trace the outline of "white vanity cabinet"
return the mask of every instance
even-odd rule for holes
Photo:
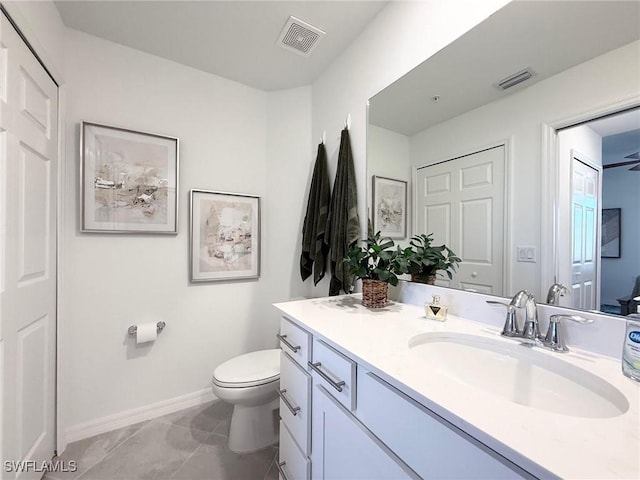
[[[387,479],[425,478],[452,479],[474,478],[499,479],[532,478],[526,472],[441,418],[419,403],[349,357],[349,353],[313,335],[283,317],[280,338],[295,339],[295,344],[282,346],[280,390],[281,394],[280,474],[282,480]],[[304,343],[307,347],[304,355],[293,358],[290,349]]]
[[[310,476],[311,422],[311,377],[306,367],[311,359],[311,335],[296,325],[282,318],[279,338],[281,349],[279,397],[280,395],[280,442],[278,467],[280,474],[281,480],[308,480]]]
[[[312,436],[312,479],[317,480],[331,480],[335,479],[356,480],[381,480],[419,478],[414,474],[378,439],[321,385],[315,384],[313,391]]]
[[[359,396],[357,414],[359,419],[422,478],[436,479],[489,479],[494,480],[532,478],[529,474],[435,414],[425,407],[364,368],[358,367],[358,383],[357,388]]]
[[[309,365],[312,371],[312,461],[312,479],[317,480],[350,479],[384,480],[391,479],[418,478],[410,476],[405,465],[351,413],[356,410],[357,376],[357,363],[322,340],[314,339],[312,350],[312,360]]]

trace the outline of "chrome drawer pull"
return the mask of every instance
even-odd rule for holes
[[[279,473],[284,480],[288,480],[288,478],[285,473],[283,468],[286,464],[286,462],[280,462],[282,463],[276,462],[276,466],[279,472]]]
[[[298,406],[294,407],[285,396],[284,394],[285,394],[287,390],[286,389],[282,389],[277,391],[280,398],[285,404],[292,414],[294,416],[296,416],[298,411],[302,408]]]
[[[290,349],[296,354],[299,349],[300,351],[301,346],[295,346],[286,340],[287,335],[285,335],[277,334],[276,337]]]
[[[321,366],[321,362],[312,363],[308,361],[308,366],[317,373],[325,380],[334,388],[339,392],[343,391],[343,387],[347,383],[344,381],[336,382],[332,379],[324,372],[319,368]]]

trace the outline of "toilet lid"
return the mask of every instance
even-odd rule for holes
[[[262,385],[279,379],[280,371],[280,349],[273,349],[271,350],[264,350],[247,353],[231,359],[218,366],[214,371],[213,378],[213,382],[218,385],[223,387],[234,388]]]

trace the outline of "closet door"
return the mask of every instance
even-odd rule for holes
[[[0,448],[4,478],[30,479],[40,478],[42,462],[50,461],[54,452],[55,426],[56,293],[56,209],[57,187],[57,87],[17,33],[4,14],[0,14],[0,287]]]
[[[417,233],[434,233],[434,245],[447,244],[462,260],[452,282],[441,274],[436,284],[488,294],[502,295],[504,287],[505,181],[506,149],[503,144],[467,155],[417,169],[417,200]]]

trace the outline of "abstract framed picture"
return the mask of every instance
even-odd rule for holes
[[[407,182],[379,176],[373,176],[372,180],[373,226],[374,233],[380,231],[382,236],[394,239],[401,239],[407,237],[407,230],[406,226],[407,218]]]
[[[81,122],[81,163],[80,167],[81,191],[81,231],[107,233],[142,233],[177,234],[179,142],[177,138],[88,122]]]
[[[260,272],[260,197],[253,195],[192,189],[190,195],[190,269],[192,282],[202,282],[253,279],[259,278]]]
[[[621,254],[621,246],[620,242],[621,230],[621,208],[610,208],[606,209],[602,209],[602,231],[601,258],[620,258]]]

